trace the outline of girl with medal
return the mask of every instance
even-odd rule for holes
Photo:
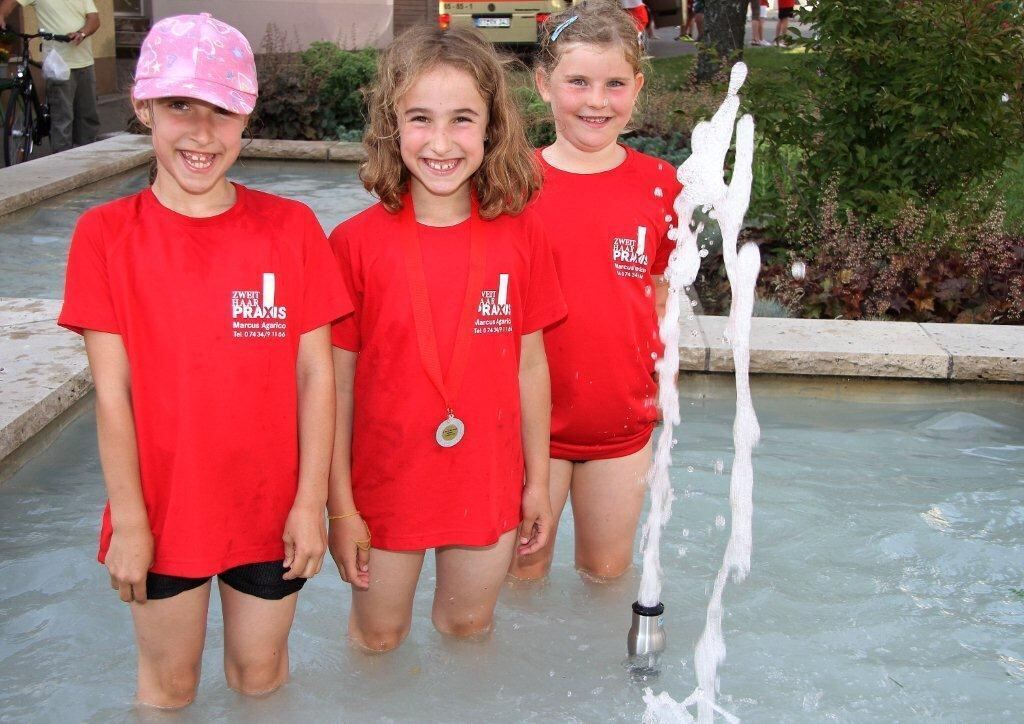
[[[494,47],[474,30],[422,27],[405,32],[382,56],[369,100],[368,159],[360,171],[365,186],[381,201],[338,227],[330,238],[357,311],[333,330],[338,407],[328,506],[330,549],[343,579],[352,585],[349,637],[366,650],[385,651],[397,647],[409,632],[414,594],[427,549],[434,549],[437,570],[432,621],[440,632],[461,637],[489,631],[497,596],[515,551],[527,555],[544,547],[551,523],[548,483],[550,391],[542,331],[566,315],[550,249],[537,219],[524,208],[539,184],[539,173]]]

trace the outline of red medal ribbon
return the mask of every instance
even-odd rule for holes
[[[464,302],[456,333],[453,353],[447,376],[442,373],[436,336],[422,261],[422,253],[411,195],[407,194],[403,198],[403,206],[401,212],[401,234],[406,264],[407,279],[412,302],[411,306],[421,360],[427,375],[443,398],[448,414],[453,415],[454,403],[460,389],[469,358],[470,345],[476,313],[482,293],[486,250],[476,196],[471,196],[470,233],[470,263]]]

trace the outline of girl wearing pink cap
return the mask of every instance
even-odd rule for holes
[[[242,134],[257,97],[256,73],[251,48],[239,31],[204,14],[168,18],[155,24],[142,46],[132,98],[138,119],[151,129],[157,169],[151,188],[86,212],[78,223],[71,246],[61,325],[83,334],[95,383],[99,447],[109,500],[103,518],[98,559],[108,567],[111,586],[132,611],[138,649],[138,699],[158,707],[182,707],[194,698],[199,676],[212,576],[217,576],[224,618],[225,672],[229,686],[248,694],[262,694],[283,684],[288,674],[287,640],[300,587],[320,569],[326,545],[324,514],[333,437],[334,393],[329,324],[353,309],[319,223],[305,205],[232,184],[225,176],[241,150]]]

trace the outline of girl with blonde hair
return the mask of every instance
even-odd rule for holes
[[[646,491],[645,478],[651,459],[651,436],[656,420],[654,361],[662,352],[656,321],[666,293],[662,276],[673,245],[667,237],[672,218],[672,202],[680,190],[673,165],[620,144],[619,137],[629,124],[643,83],[642,52],[632,20],[613,0],[589,0],[548,19],[543,30],[534,78],[540,94],[551,107],[556,129],[556,142],[536,152],[544,174],[544,186],[532,208],[542,220],[550,236],[569,311],[566,321],[544,333],[551,371],[552,409],[550,493],[556,523],[571,495],[574,522],[576,567],[595,578],[615,578],[631,565],[635,534]],[[521,579],[546,576],[553,557],[554,529],[545,548],[518,556],[511,573]]]

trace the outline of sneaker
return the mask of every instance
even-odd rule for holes
[[[757,41],[754,44],[761,47],[770,47],[774,44],[766,40],[762,39],[763,40]]]
[[[682,34],[678,36],[677,35],[676,40],[682,42],[695,42],[693,38],[688,34]]]

